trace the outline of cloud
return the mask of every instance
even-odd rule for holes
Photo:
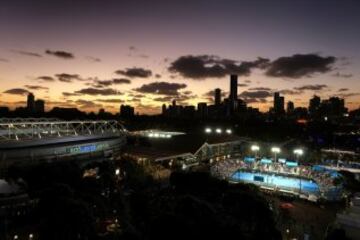
[[[4,58],[0,58],[0,62],[9,62],[9,60]]]
[[[97,99],[94,101],[105,103],[123,103],[126,101],[119,99]]]
[[[132,78],[137,78],[135,77],[142,78],[147,78],[151,76],[152,75],[152,71],[147,69],[134,67],[135,68],[128,68],[124,70],[119,70],[115,71],[116,74],[123,75]]]
[[[303,90],[298,90],[286,89],[282,89],[284,90],[280,90],[279,93],[286,95],[299,95],[303,93]]]
[[[157,78],[161,78],[161,75],[159,74],[155,74],[156,79]]]
[[[248,90],[255,91],[272,91],[272,89],[267,87],[254,87],[256,88],[251,88]]]
[[[105,96],[112,95],[116,95],[120,94],[120,92],[114,89],[110,88],[99,89],[97,88],[85,88],[74,92],[75,94],[79,94],[79,95],[83,94],[88,95],[101,95]]]
[[[239,86],[237,87],[247,87],[248,85],[249,84],[241,83],[237,85]]]
[[[37,85],[25,85],[24,87],[28,88],[26,89],[37,90],[47,90],[50,88],[46,87],[45,87]]]
[[[268,101],[266,99],[262,98],[263,99],[251,98],[245,98],[243,99],[247,104],[256,103],[267,103]]]
[[[324,57],[320,56],[316,54],[297,54],[287,57],[281,57],[271,62],[268,67],[266,71],[267,76],[275,77],[292,78],[297,79],[295,78],[310,77],[316,73],[324,73],[328,72],[332,70],[332,65],[336,62],[336,58],[332,56]]]
[[[341,93],[343,94],[339,94],[337,95],[341,98],[347,98],[355,96],[359,96],[360,94],[360,93]]]
[[[43,56],[39,54],[38,53],[26,51],[20,50],[11,50],[11,52],[26,56],[41,58]]]
[[[340,92],[344,92],[350,90],[347,88],[341,88],[337,91]]]
[[[296,87],[293,89],[301,91],[309,90],[316,91],[320,91],[328,88],[328,85],[322,84],[315,84],[313,85],[304,85],[300,87]]]
[[[52,77],[50,76],[49,76],[40,76],[35,79],[46,82],[52,82],[56,80]]]
[[[50,50],[46,50],[45,52],[46,54],[54,56],[59,58],[66,59],[73,59],[75,58],[74,54],[69,52],[57,50],[55,51]]]
[[[101,62],[101,59],[99,58],[88,56],[87,55],[86,59],[91,62]]]
[[[92,86],[97,88],[101,88],[112,85],[126,84],[130,84],[131,82],[131,80],[124,78],[119,78],[121,79],[104,80],[95,80],[94,83],[91,84]]]
[[[62,92],[63,96],[68,97],[74,96],[78,96],[81,95],[77,93],[63,92],[63,94]]]
[[[25,89],[21,88],[12,88],[14,89],[10,89],[3,92],[3,93],[17,95],[25,95],[29,93],[29,91]]]
[[[254,61],[246,61],[240,62],[233,60],[227,59],[223,59],[217,56],[209,55],[199,55],[195,56],[191,55],[182,56],[177,59],[171,63],[168,69],[171,73],[176,73],[186,78],[189,78],[197,80],[202,80],[206,78],[221,78],[227,75],[232,74],[237,74],[243,76],[248,76],[253,68],[261,68],[265,67],[269,60],[264,58],[259,58]]]
[[[204,97],[209,98],[213,98],[215,95],[215,90],[211,90],[203,94]],[[221,90],[221,97],[223,98],[228,96],[228,92]]]
[[[103,106],[101,104],[97,104],[92,101],[80,99],[77,100],[73,102],[78,105],[81,108],[99,108]]]
[[[332,75],[332,76],[340,78],[349,78],[353,77],[353,74],[346,74],[338,72]]]
[[[73,81],[74,80],[84,80],[79,76],[81,75],[76,74],[72,74],[62,73],[60,74],[56,74],[55,76],[57,77],[59,81],[63,82],[67,82],[68,83]]]
[[[164,95],[177,95],[179,94],[179,90],[186,88],[188,86],[185,84],[176,83],[160,82],[152,82],[154,83],[144,84],[140,87],[134,90],[143,93],[159,94]]]
[[[271,92],[273,91],[263,90],[259,90],[255,91],[243,91],[239,96],[239,97],[247,99],[263,99],[269,97],[271,97],[273,93]]]

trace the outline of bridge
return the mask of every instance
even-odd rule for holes
[[[85,120],[63,121],[58,119],[40,118],[0,118],[0,172],[8,168],[13,165],[23,165],[34,164],[42,162],[51,162],[67,160],[75,160],[82,161],[92,159],[110,159],[120,154],[122,148],[126,143],[126,136],[128,132],[120,122],[113,120]]]

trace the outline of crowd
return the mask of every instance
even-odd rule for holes
[[[247,162],[239,158],[235,159],[231,158],[215,162],[211,168],[211,174],[220,178],[227,179],[231,178],[234,173],[239,169],[244,170],[253,170],[263,172],[270,172],[274,173],[290,175],[294,175],[305,178],[309,179],[313,179],[319,185],[321,189],[325,191],[329,189],[334,186],[333,180],[334,180],[333,176],[329,172],[323,171],[314,171],[311,166],[302,166],[290,167],[285,165],[287,164],[277,162],[269,164],[264,164],[259,161]]]

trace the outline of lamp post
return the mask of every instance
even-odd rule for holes
[[[273,151],[274,155],[274,160],[276,163],[277,159],[277,154],[281,152],[281,151],[279,147],[272,147],[271,150],[272,153]]]
[[[255,154],[255,158],[257,158],[257,153],[260,149],[261,148],[257,145],[252,145],[251,148],[251,152],[252,150]]]
[[[304,153],[305,152],[301,149],[296,149],[292,152],[295,154],[297,162],[299,159],[299,157],[303,155]]]

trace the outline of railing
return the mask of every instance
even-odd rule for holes
[[[108,121],[103,120],[99,121],[82,121],[78,120],[74,121],[63,121],[56,119],[48,119],[44,118],[38,119],[23,119],[18,118],[14,119],[0,119],[0,141],[9,141],[14,140],[16,141],[27,140],[49,138],[71,136],[85,136],[92,135],[113,134],[126,133],[126,131],[122,124],[117,121],[112,120]]]

